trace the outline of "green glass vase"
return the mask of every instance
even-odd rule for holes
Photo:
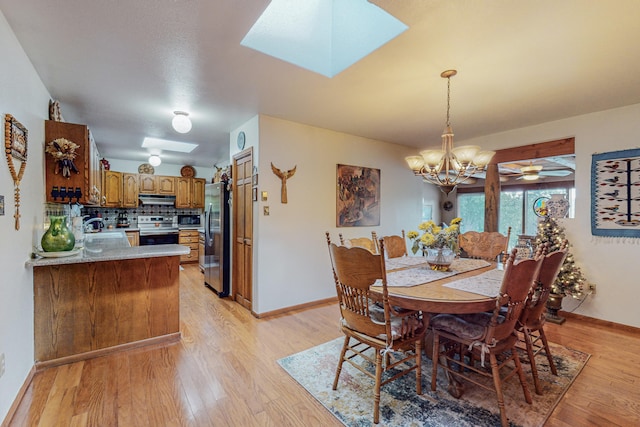
[[[75,238],[72,232],[68,229],[66,216],[50,216],[50,226],[49,228],[42,237],[41,242],[42,249],[46,252],[56,252],[69,251],[73,249],[75,244]]]

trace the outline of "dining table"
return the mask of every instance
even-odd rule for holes
[[[504,272],[502,263],[474,259],[456,258],[450,266],[450,271],[434,271],[423,257],[406,256],[401,259],[397,258],[386,260],[388,298],[391,305],[423,312],[423,321],[428,323],[433,315],[444,313],[453,314],[475,313],[494,310]],[[452,396],[459,398],[463,392],[462,384],[447,372],[449,382],[448,391]],[[374,284],[371,289],[374,294],[381,294],[382,288],[381,284]],[[425,344],[425,354],[431,359],[431,346],[427,340]]]

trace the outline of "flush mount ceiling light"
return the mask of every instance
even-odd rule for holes
[[[331,78],[405,31],[409,27],[377,6],[366,0],[304,0],[272,0],[241,42],[242,45]]]
[[[142,148],[161,150],[189,153],[195,149],[198,145],[198,144],[175,141],[155,138],[145,137],[142,144]],[[149,151],[153,152],[152,150]]]
[[[447,70],[441,73],[441,77],[447,79],[447,102],[446,125],[442,135],[442,145],[441,150],[429,149],[421,151],[419,156],[411,156],[404,158],[415,175],[423,177],[425,181],[439,186],[445,194],[449,194],[457,185],[466,182],[474,173],[483,171],[495,153],[494,151],[480,151],[480,146],[463,146],[453,149],[453,133],[450,123],[450,78],[457,74],[457,70]]]
[[[180,111],[174,111],[174,116],[172,120],[172,126],[176,132],[183,133],[187,133],[192,129],[192,124],[188,116],[190,115],[186,112]]]
[[[160,165],[161,163],[161,158],[157,155],[152,155],[148,158],[148,162],[150,165],[155,167]]]

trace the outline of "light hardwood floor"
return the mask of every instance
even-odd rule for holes
[[[337,304],[328,304],[265,319],[258,319],[229,299],[220,299],[202,285],[203,277],[196,265],[188,265],[181,273],[181,342],[165,347],[138,349],[45,370],[36,374],[9,426],[330,426],[343,425],[309,395],[276,364],[277,359],[341,336],[337,324],[339,314]],[[554,411],[546,426],[631,426],[640,424],[640,331],[571,316],[562,326],[549,324],[545,330],[552,341],[592,354],[590,361]]]

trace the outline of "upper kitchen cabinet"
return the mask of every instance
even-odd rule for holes
[[[122,173],[108,170],[104,174],[104,180],[103,191],[104,195],[103,206],[108,207],[120,207],[122,203],[123,187]]]
[[[176,195],[176,177],[145,174],[139,174],[139,193],[142,194],[171,195]]]
[[[97,147],[86,125],[47,120],[45,124],[45,189],[47,202],[62,203],[77,202],[84,205],[98,206],[102,203],[102,179],[103,167]]]
[[[138,174],[124,173],[122,174],[123,192],[123,196],[122,207],[134,208],[138,206],[138,197],[139,193],[138,180]]]
[[[176,208],[204,208],[204,188],[206,183],[205,179],[186,177],[176,177]]]

